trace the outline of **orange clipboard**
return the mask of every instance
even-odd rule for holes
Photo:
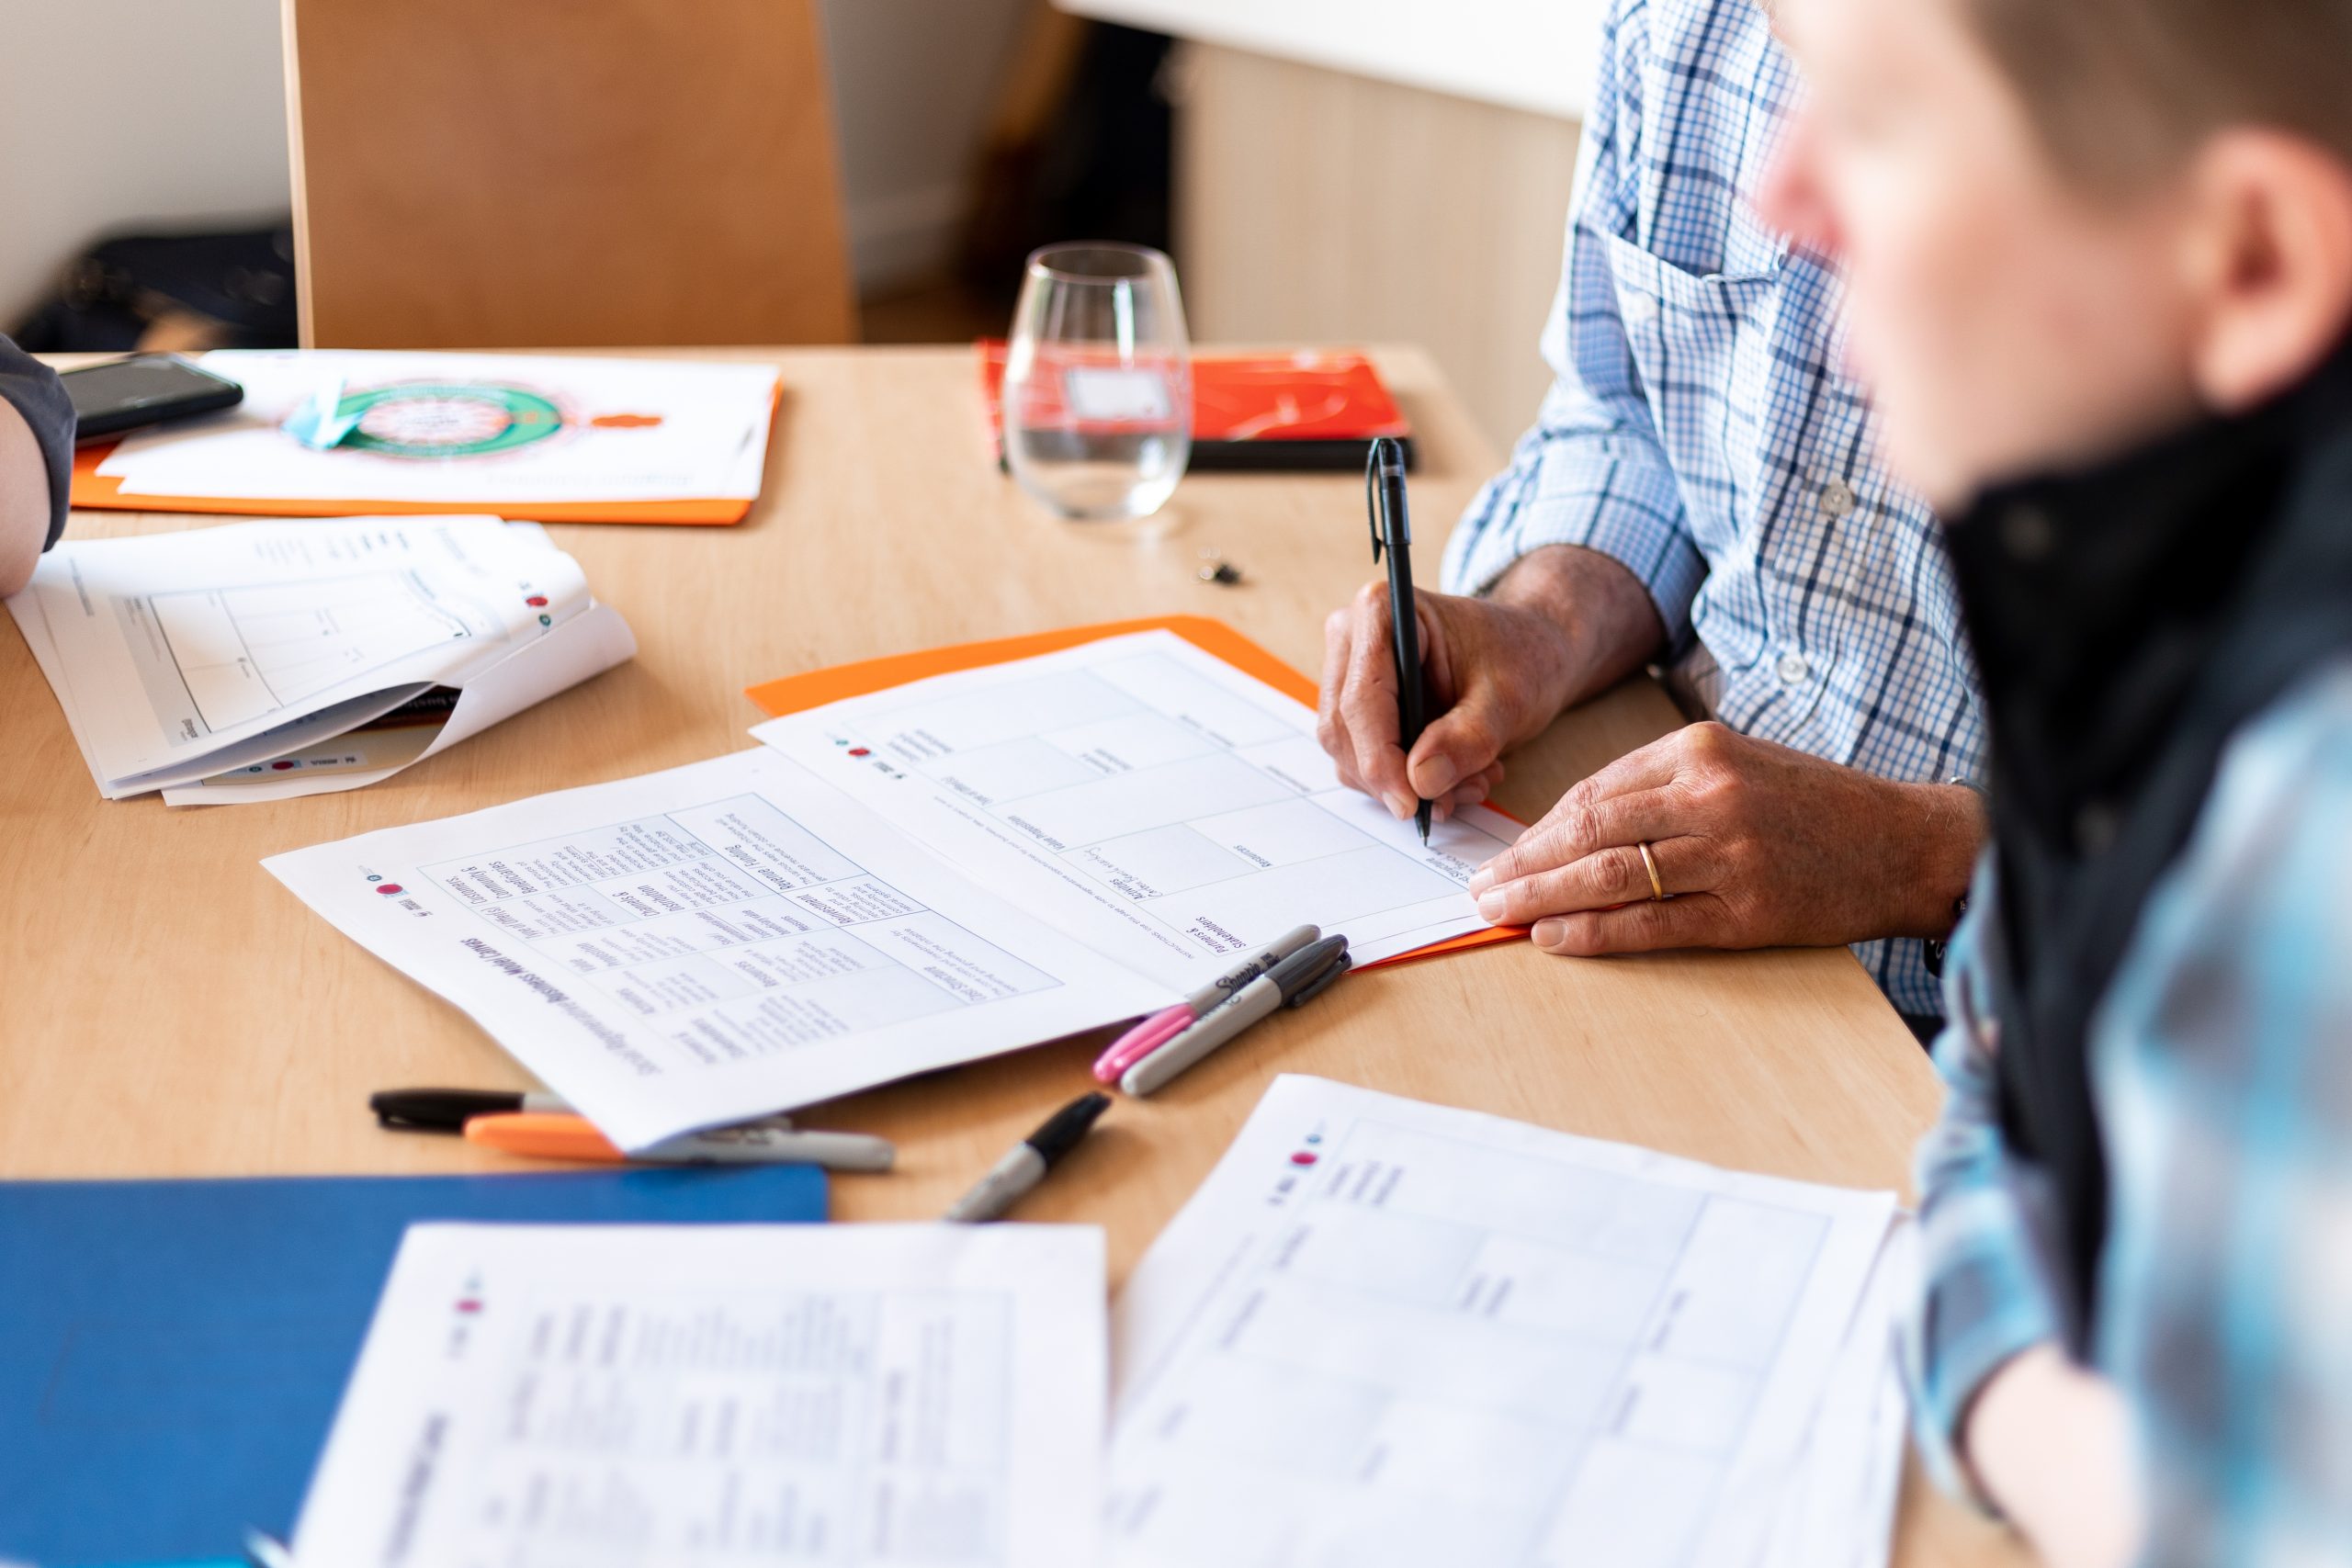
[[[75,450],[69,500],[74,508],[288,517],[493,515],[511,521],[731,525],[747,518],[756,498],[684,499],[655,501],[578,502],[478,502],[175,496],[146,493],[124,494],[120,477],[101,475],[97,469],[120,443],[108,441]],[[769,439],[773,442],[781,411],[783,386],[780,376],[772,393]]]
[[[1318,698],[1317,683],[1223,622],[1197,615],[1172,615],[1093,625],[925,649],[821,669],[752,685],[744,694],[772,718],[944,674],[991,666],[1055,652],[1116,637],[1154,630],[1168,631],[1249,675],[1312,707]],[[1364,966],[1383,967],[1521,938],[1525,929],[1503,927],[1465,934]]]

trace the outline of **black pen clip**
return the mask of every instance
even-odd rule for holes
[[[1405,469],[1403,447],[1392,437],[1375,437],[1368,444],[1365,479],[1368,517],[1374,564],[1383,558],[1386,520],[1384,492],[1378,481],[1391,470],[1401,479]],[[1409,544],[1409,523],[1400,531],[1402,543]]]
[[[1284,1006],[1290,1009],[1299,1008],[1317,996],[1351,967],[1351,953],[1339,953],[1326,969],[1285,1001]]]

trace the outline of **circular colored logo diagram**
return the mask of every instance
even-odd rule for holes
[[[547,395],[520,387],[488,384],[405,384],[348,393],[338,405],[338,415],[357,418],[356,426],[342,444],[346,448],[411,458],[453,458],[492,455],[525,446],[560,434],[566,424],[560,407]]]

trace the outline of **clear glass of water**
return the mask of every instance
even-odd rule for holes
[[[1081,243],[1046,247],[1030,256],[1014,321],[1002,394],[1004,435],[1010,469],[1023,490],[1060,517],[1077,520],[1122,520],[1148,516],[1166,502],[1185,470],[1191,451],[1193,404],[1189,343],[1174,270],[1168,255],[1148,247],[1112,243]]]

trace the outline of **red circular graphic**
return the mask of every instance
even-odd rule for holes
[[[282,771],[289,770],[296,766],[295,762],[290,760],[281,759],[271,763],[272,770]]]
[[[401,885],[394,883],[385,883],[377,886],[376,891],[382,895],[396,895],[401,893],[404,890]]]
[[[847,754],[854,758],[864,758],[871,755],[870,749],[860,747],[854,747],[850,749]]]
[[[527,597],[526,602],[527,605],[536,608],[540,608],[548,605],[548,600],[547,596],[539,594],[534,594]]]
[[[1318,1156],[1314,1152],[1301,1151],[1291,1156],[1292,1164],[1301,1167],[1311,1167],[1317,1163]]]

